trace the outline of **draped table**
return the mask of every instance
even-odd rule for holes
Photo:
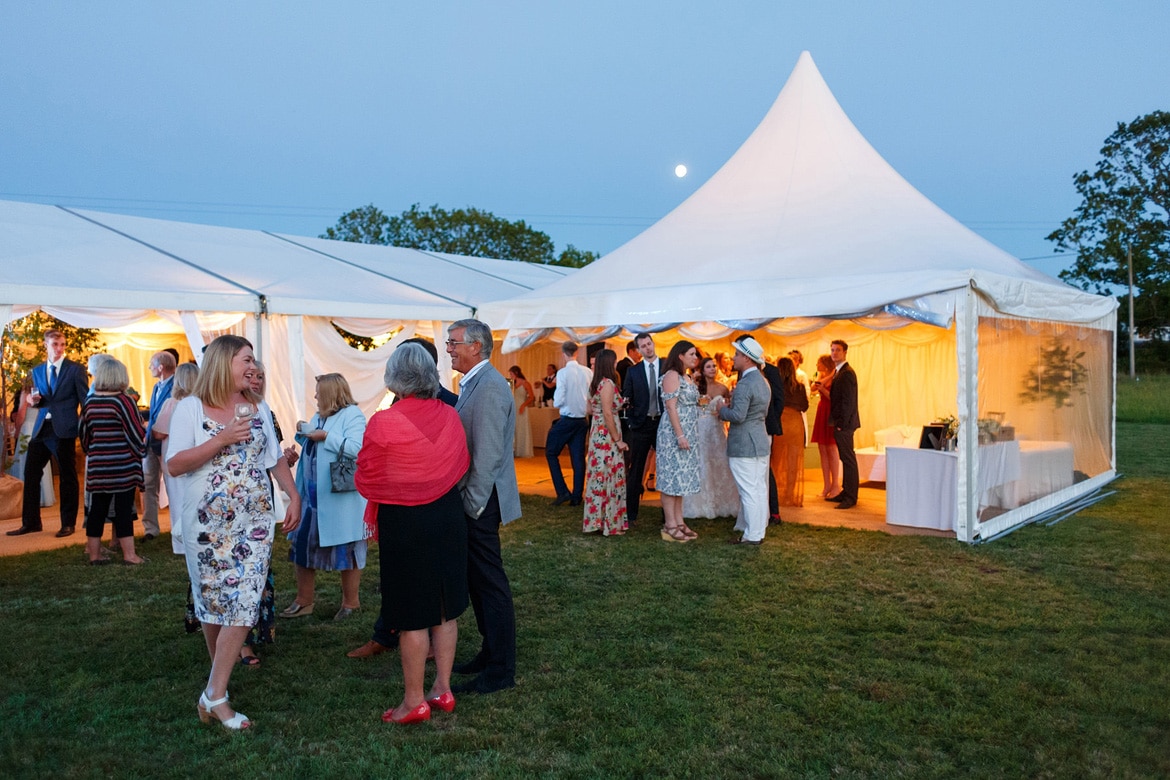
[[[549,429],[554,421],[560,417],[557,409],[553,407],[531,407],[524,412],[528,416],[532,439],[533,447],[545,448],[547,435]]]
[[[958,454],[953,452],[887,446],[885,450],[887,477],[886,523],[891,524],[954,531],[957,506],[957,478]],[[983,445],[978,448],[978,493],[981,505],[985,505],[1001,486],[1021,481],[1021,442],[1009,441]]]
[[[1072,444],[1065,442],[1043,441],[1019,441],[1020,465],[1018,478],[997,485],[989,491],[986,504],[993,507],[1014,508],[1073,485],[1074,463]]]

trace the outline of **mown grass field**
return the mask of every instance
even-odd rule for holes
[[[262,650],[263,666],[235,671],[232,698],[256,723],[252,732],[234,736],[196,721],[194,704],[208,668],[202,638],[181,632],[185,572],[164,538],[145,548],[152,562],[141,568],[86,567],[77,548],[0,559],[0,775],[7,777],[913,777],[1157,778],[1170,776],[1170,515],[1163,504],[1170,482],[1170,430],[1155,414],[1120,424],[1118,494],[1053,527],[1031,526],[992,544],[972,547],[949,540],[787,525],[756,550],[726,546],[728,522],[697,523],[699,543],[672,546],[659,541],[653,515],[624,539],[584,537],[577,511],[526,498],[525,517],[504,530],[504,554],[517,601],[520,664],[517,689],[485,697],[463,696],[455,713],[412,728],[383,725],[378,714],[400,699],[401,674],[396,653],[359,663],[343,655],[367,639],[378,603],[376,555],[363,578],[364,610],[348,622],[331,622],[340,595],[336,575],[318,577],[318,616],[280,623],[277,645]],[[276,552],[278,608],[292,599],[293,579],[284,544]],[[461,657],[472,653],[478,640],[470,610],[462,620]]]

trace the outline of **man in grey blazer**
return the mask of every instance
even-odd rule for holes
[[[731,471],[739,490],[741,505],[734,529],[743,533],[740,538],[731,540],[732,544],[758,545],[763,541],[769,518],[768,495],[768,476],[771,441],[767,432],[765,420],[771,399],[771,388],[759,369],[764,362],[763,348],[753,337],[744,336],[735,341],[734,367],[739,373],[739,380],[733,392],[731,404],[718,407],[719,417],[729,423],[727,452]]]
[[[494,346],[490,328],[480,320],[464,319],[450,325],[446,349],[455,370],[463,374],[456,408],[465,429],[470,457],[470,468],[460,483],[468,530],[468,589],[482,641],[478,654],[471,660],[453,667],[456,673],[478,675],[470,681],[452,687],[453,692],[488,693],[514,687],[516,649],[514,608],[510,586],[502,561],[498,527],[522,516],[513,456],[515,408],[510,385],[488,361]]]

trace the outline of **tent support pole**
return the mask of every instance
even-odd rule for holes
[[[977,382],[978,372],[978,346],[976,300],[973,288],[969,284],[955,313],[956,341],[959,383],[957,400],[959,472],[957,484],[956,539],[971,544],[976,529],[978,508],[977,437],[978,402]]]

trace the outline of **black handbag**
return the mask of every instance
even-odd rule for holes
[[[355,484],[356,458],[346,456],[342,453],[337,460],[329,464],[330,468],[331,491],[335,493],[346,492],[352,492],[356,490]]]

